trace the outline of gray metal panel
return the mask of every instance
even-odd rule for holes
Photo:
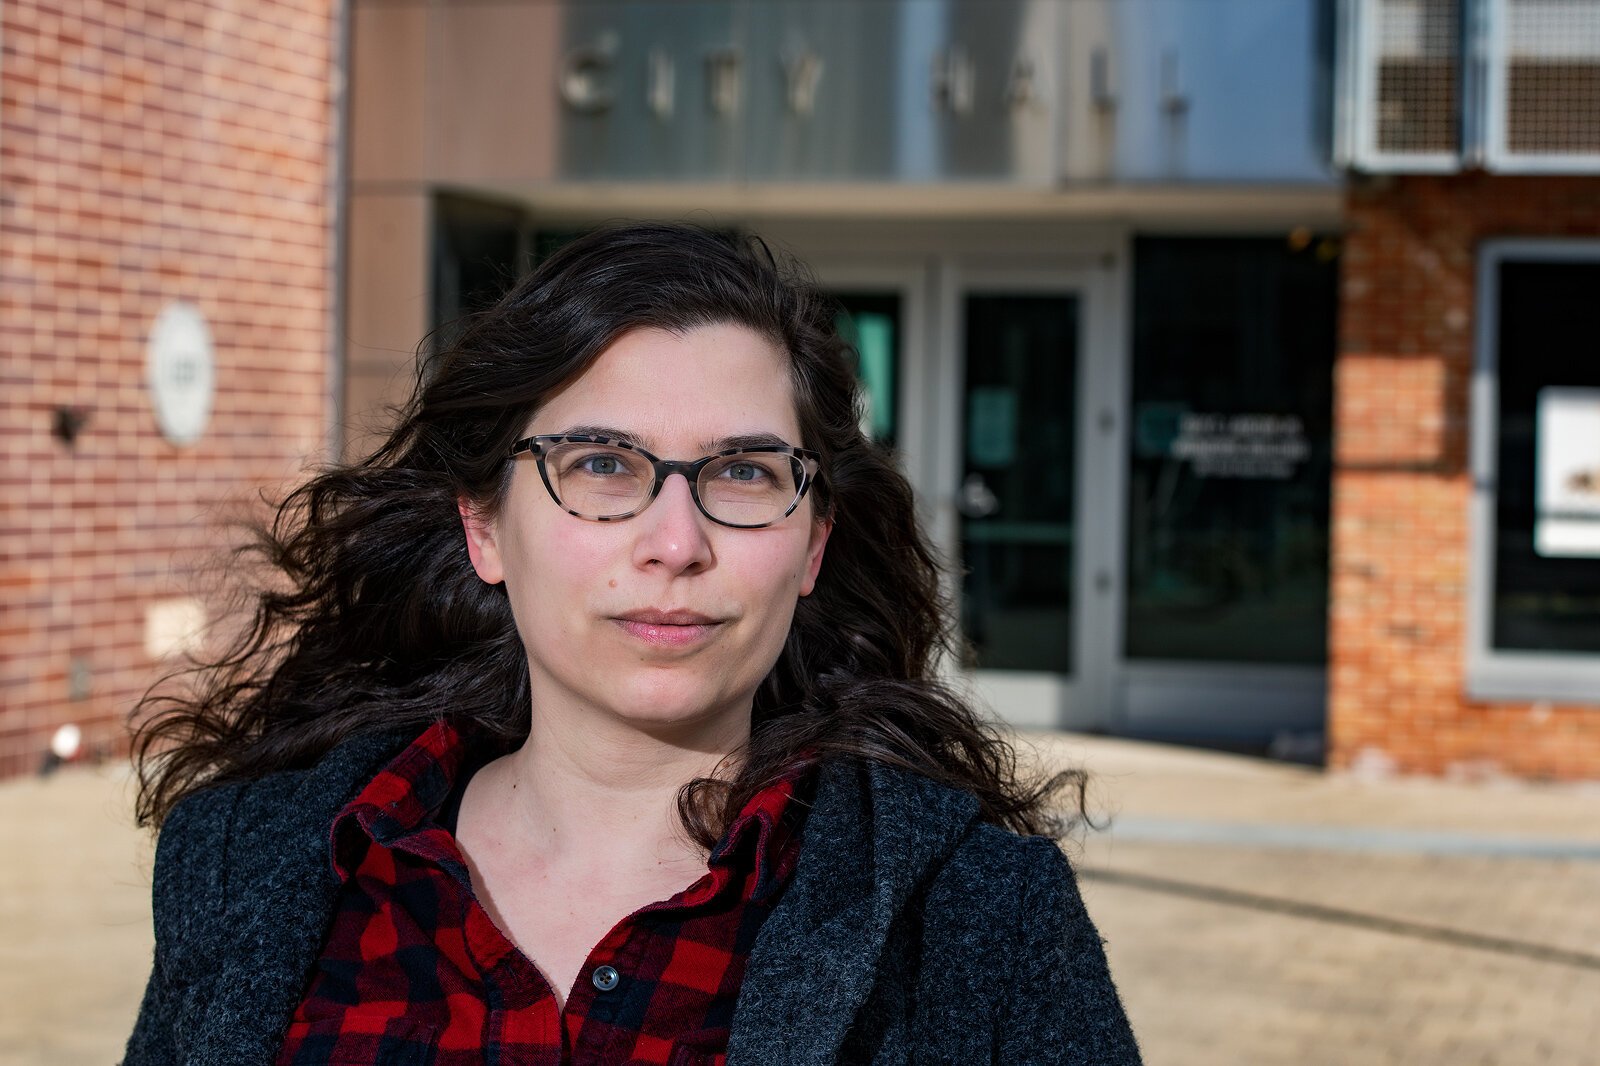
[[[905,44],[916,37],[916,15],[897,3],[862,3],[857,0],[829,0],[815,3],[779,3],[768,8],[749,25],[748,45],[753,62],[748,85],[750,108],[747,173],[750,178],[787,180],[817,178],[893,179],[905,175],[918,138],[920,114],[907,107],[907,93],[926,92],[926,72],[909,66]],[[803,103],[808,76],[814,92],[809,113],[791,104]],[[920,9],[937,7],[923,2]]]
[[[566,5],[563,67],[556,80],[569,79],[562,119],[560,174],[568,178],[757,180],[850,179],[906,180],[983,179],[1050,185],[1058,173],[1054,143],[1058,0],[908,0],[864,3],[859,0],[669,3],[636,0]],[[732,94],[713,102],[719,77]],[[660,87],[671,82],[670,106]]]
[[[982,179],[1048,186],[1057,176],[1055,133],[1059,0],[906,0],[880,3],[857,0],[749,4],[748,41],[751,62],[748,174],[752,179],[839,178],[917,181]],[[791,106],[784,67],[808,52],[820,62],[815,112],[807,117]]]
[[[732,180],[741,177],[742,100],[730,114],[717,114],[710,104],[712,54],[742,52],[741,5],[727,2],[606,2],[565,3],[563,67],[555,73],[558,88],[564,78],[589,85],[595,95],[587,110],[568,101],[561,107],[558,174],[564,178]],[[660,114],[651,109],[652,53],[670,60],[671,108]]]
[[[1074,180],[1126,182],[1332,182],[1327,124],[1329,50],[1321,27],[1328,0],[627,0],[587,0],[563,5],[562,55],[553,81],[563,88],[557,174],[565,179],[751,181],[997,182],[1043,188]]]
[[[1057,148],[1059,65],[1062,52],[1058,24],[1060,0],[969,0],[950,4],[943,50],[963,49],[972,61],[974,91],[970,113],[956,116],[945,106],[935,116],[940,145],[939,176],[950,178],[1002,178],[1045,184],[1054,181],[1060,170]]]
[[[1319,0],[1118,0],[1114,6],[1117,115],[1115,179],[1127,181],[1333,181],[1326,121],[1331,57],[1321,31]]]

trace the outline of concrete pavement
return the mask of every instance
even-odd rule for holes
[[[69,1066],[117,1062],[131,1026],[150,966],[150,841],[131,824],[131,777],[125,767],[69,768],[45,779],[29,778],[0,782],[0,965],[0,1064],[11,1066]]]
[[[1148,1063],[1193,1066],[1248,1064],[1572,1064],[1600,1064],[1600,787],[1368,779],[1226,755],[1115,740],[1036,734],[1025,737],[1051,765],[1083,765],[1092,772],[1091,812],[1112,819],[1111,830],[1082,836],[1075,850],[1087,906],[1096,920]]]
[[[1149,1064],[1600,1064],[1600,787],[1374,780],[1226,755],[1100,738],[1035,732],[1018,738],[1034,759],[1091,770],[1091,811],[1113,827],[1080,835],[1068,844]],[[64,1066],[116,1062],[149,967],[149,842],[130,825],[130,780],[124,768],[70,768],[52,777],[1,782],[0,881],[0,1064]]]

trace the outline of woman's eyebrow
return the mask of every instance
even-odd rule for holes
[[[558,433],[562,436],[585,436],[600,437],[622,441],[651,450],[648,442],[639,435],[630,431],[614,427],[588,424],[581,424],[567,427]]]
[[[775,434],[767,433],[755,433],[730,436],[707,442],[701,442],[700,447],[708,453],[735,448],[784,447],[791,446],[790,442]]]
[[[732,435],[699,443],[699,448],[707,454],[735,448],[788,447],[792,444],[777,434],[763,432]],[[656,445],[638,433],[615,427],[587,424],[566,427],[559,435],[592,436],[620,440],[652,452],[658,452]]]

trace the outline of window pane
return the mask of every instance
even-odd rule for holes
[[[962,627],[975,653],[977,667],[1068,673],[1071,669],[1074,540],[1075,424],[1078,304],[1071,296],[981,295],[965,300],[966,406],[961,490]]]
[[[1594,303],[1600,288],[1600,262],[1502,262],[1499,273],[1497,496],[1492,644],[1502,650],[1600,652],[1600,545],[1594,533],[1600,524],[1600,439],[1600,362],[1594,338]]]
[[[526,266],[523,254],[527,217],[520,208],[461,196],[440,194],[434,199],[433,274],[433,326],[441,331],[435,342],[448,342],[462,316],[490,306],[514,284]]]
[[[1322,239],[1139,239],[1135,252],[1135,328],[1129,475],[1129,528],[1125,649],[1130,658],[1316,664],[1326,660],[1332,361],[1336,334],[1336,244]]]
[[[842,335],[855,348],[858,358],[856,369],[866,403],[862,428],[872,439],[889,448],[894,448],[896,432],[897,384],[901,330],[901,299],[897,294],[852,293],[835,294],[845,310],[837,324]]]

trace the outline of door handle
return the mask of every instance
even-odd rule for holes
[[[995,514],[1000,508],[999,499],[979,473],[973,471],[967,475],[957,496],[957,508],[963,516],[970,518],[984,518]]]

